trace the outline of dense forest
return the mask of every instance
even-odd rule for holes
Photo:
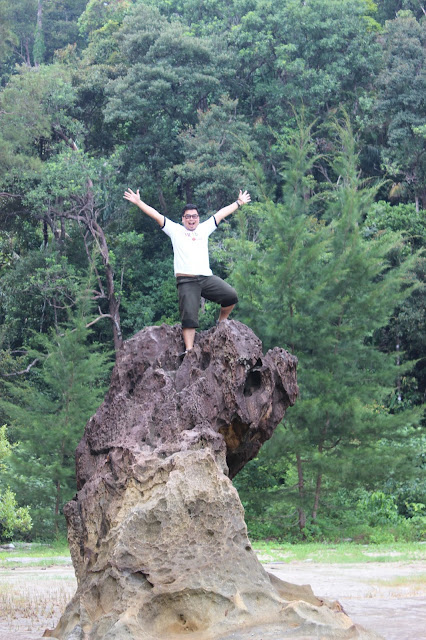
[[[75,493],[74,452],[87,420],[103,399],[116,351],[124,340],[148,325],[179,322],[170,243],[154,222],[122,198],[125,188],[140,189],[143,200],[178,222],[183,204],[195,201],[203,217],[234,201],[240,188],[250,191],[252,203],[226,219],[210,242],[212,269],[238,289],[240,301],[232,316],[250,326],[268,348],[279,345],[297,355],[300,398],[257,457],[235,479],[252,537],[290,540],[350,538],[369,542],[421,538],[426,535],[425,428],[426,353],[425,348],[426,137],[425,4],[420,0],[113,0],[0,0],[0,538],[50,539],[66,530],[61,508]],[[218,309],[207,301],[201,315],[201,330],[214,326]]]

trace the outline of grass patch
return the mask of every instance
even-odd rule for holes
[[[286,563],[297,562],[309,562],[329,564],[352,563],[426,561],[426,544],[419,542],[396,542],[389,544],[358,544],[354,542],[331,544],[333,543],[281,543],[274,541],[254,541],[252,545],[261,562],[282,562]],[[34,566],[45,567],[55,565],[65,565],[70,563],[70,553],[66,543],[52,545],[37,543],[28,544],[22,543],[17,543],[16,548],[10,551],[0,551],[0,568],[6,568]]]
[[[14,543],[16,548],[9,550],[0,550],[0,567],[7,568],[22,566],[42,566],[62,565],[69,564],[70,560],[70,553],[67,543],[63,542],[53,544],[33,543]]]
[[[270,542],[262,542],[257,541],[252,544],[261,562],[282,562],[286,563],[297,562],[311,562],[329,564],[378,562],[401,562],[426,560],[426,545],[414,542],[370,545],[362,545],[354,543],[341,543],[337,544],[323,543],[311,543],[297,544]]]
[[[375,585],[381,586],[394,587],[403,587],[420,588],[426,586],[426,573],[421,574],[417,574],[412,576],[396,576],[392,578],[388,579],[378,579],[370,582]]]

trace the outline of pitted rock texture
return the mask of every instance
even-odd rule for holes
[[[259,563],[247,537],[243,508],[230,480],[258,451],[263,442],[268,439],[297,395],[296,359],[278,347],[263,355],[261,342],[246,325],[230,320],[196,336],[195,348],[182,359],[178,355],[182,348],[181,328],[166,326],[146,328],[127,341],[118,355],[106,400],[88,423],[76,453],[78,494],[65,508],[71,552],[79,586],[55,630],[44,635],[62,640],[171,640],[186,637],[196,640],[218,640],[256,637],[260,628],[267,638],[377,638],[353,624],[337,605],[329,605],[314,596],[309,587],[294,587],[269,576]]]
[[[248,327],[238,322],[228,321],[209,331],[199,334],[194,349],[182,359],[178,357],[183,345],[180,326],[149,327],[126,342],[118,356],[107,398],[96,414],[88,423],[84,439],[78,450],[78,457],[89,450],[91,455],[120,448],[144,454],[164,457],[180,451],[207,447],[220,459],[225,470],[225,457],[231,478],[257,453],[262,443],[271,436],[288,406],[294,403],[297,394],[296,373],[296,359],[282,349],[274,349],[263,355],[261,342]],[[78,481],[81,486],[93,474],[92,463],[87,460],[78,463]]]

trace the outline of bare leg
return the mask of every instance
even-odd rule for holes
[[[226,320],[232,311],[235,305],[234,304],[229,306],[220,308],[220,313],[219,317],[218,322],[223,322],[221,321]]]
[[[194,344],[196,329],[194,328],[183,328],[182,330],[184,343],[185,345],[185,349],[188,351],[192,349]]]

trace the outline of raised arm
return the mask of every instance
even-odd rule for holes
[[[164,215],[160,214],[157,210],[150,206],[145,203],[140,199],[139,190],[137,190],[135,194],[131,189],[127,189],[124,194],[124,198],[128,200],[132,203],[139,207],[142,211],[150,217],[154,219],[162,228],[165,223],[165,219]]]
[[[235,211],[241,206],[250,202],[251,201],[250,194],[246,191],[242,192],[240,189],[239,195],[236,201],[218,211],[214,216],[218,225],[225,217],[226,217]]]

